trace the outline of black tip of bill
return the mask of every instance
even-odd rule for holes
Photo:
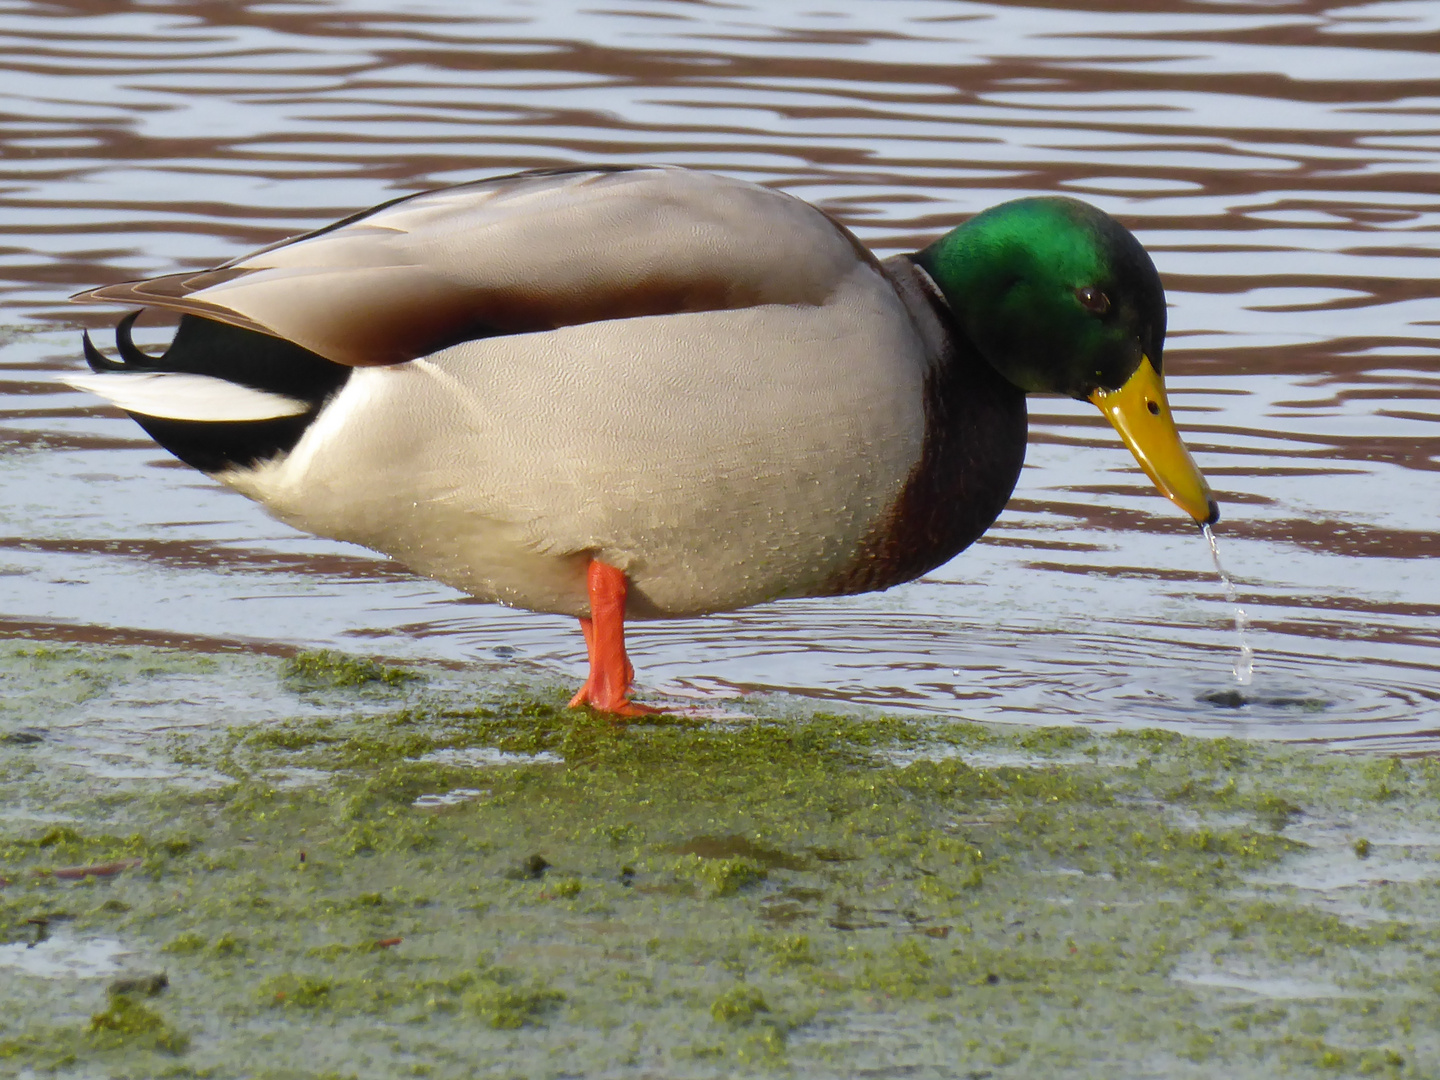
[[[1220,512],[1218,502],[1212,498],[1208,504],[1209,512],[1207,517],[1204,521],[1199,523],[1202,528],[1216,524],[1220,518]]]

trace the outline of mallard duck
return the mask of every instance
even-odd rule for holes
[[[210,270],[104,286],[76,296],[179,313],[174,342],[157,358],[133,345],[133,312],[117,325],[118,362],[83,340],[92,374],[69,380],[125,409],[161,446],[302,530],[372,548],[479,599],[579,617],[589,652],[590,674],[570,705],[636,716],[623,620],[703,615],[788,597],[834,596],[889,588],[943,564],[982,535],[1006,504],[1023,464],[1027,393],[1061,393],[1098,404],[1160,490],[1200,524],[1218,518],[1215,501],[1175,430],[1161,374],[1166,313],[1162,284],[1142,244],[1105,212],[1067,197],[1024,198],[981,212],[917,253],[880,260],[824,211],[776,190],[704,172],[668,167],[598,167],[524,172],[403,197]]]

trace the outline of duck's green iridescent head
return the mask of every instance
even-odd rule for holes
[[[963,334],[986,361],[1011,383],[1027,392],[1058,393],[1094,402],[1106,415],[1159,489],[1202,525],[1218,520],[1218,506],[1175,429],[1161,375],[1166,318],[1164,291],[1154,265],[1140,242],[1114,218],[1085,203],[1065,197],[1019,199],[985,210],[914,256],[943,293]]]
[[[1011,382],[1026,391],[1060,393],[1085,400],[1097,389],[1119,389],[1137,369],[1144,355],[1160,370],[1165,330],[1165,294],[1155,267],[1140,242],[1111,216],[1079,200],[1050,197],[1015,200],[986,210],[936,241],[915,257],[943,291],[965,333],[986,360]]]

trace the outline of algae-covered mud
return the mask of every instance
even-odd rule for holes
[[[327,655],[285,659],[44,647],[11,640],[0,650],[0,1075],[276,1077],[845,1076],[901,1077],[1434,1077],[1440,1064],[1440,764],[1148,732],[985,727],[952,721],[798,713],[660,718],[619,728],[564,706],[560,688],[499,684],[492,675],[398,670]]]

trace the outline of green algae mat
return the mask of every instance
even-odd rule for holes
[[[1440,1068],[1440,764],[1142,730],[990,728],[940,719],[829,715],[771,702],[719,717],[663,717],[619,727],[563,707],[563,692],[491,672],[405,671],[323,654],[280,659],[7,643],[0,656],[0,1075],[30,1077],[1165,1077],[1437,1077]]]

